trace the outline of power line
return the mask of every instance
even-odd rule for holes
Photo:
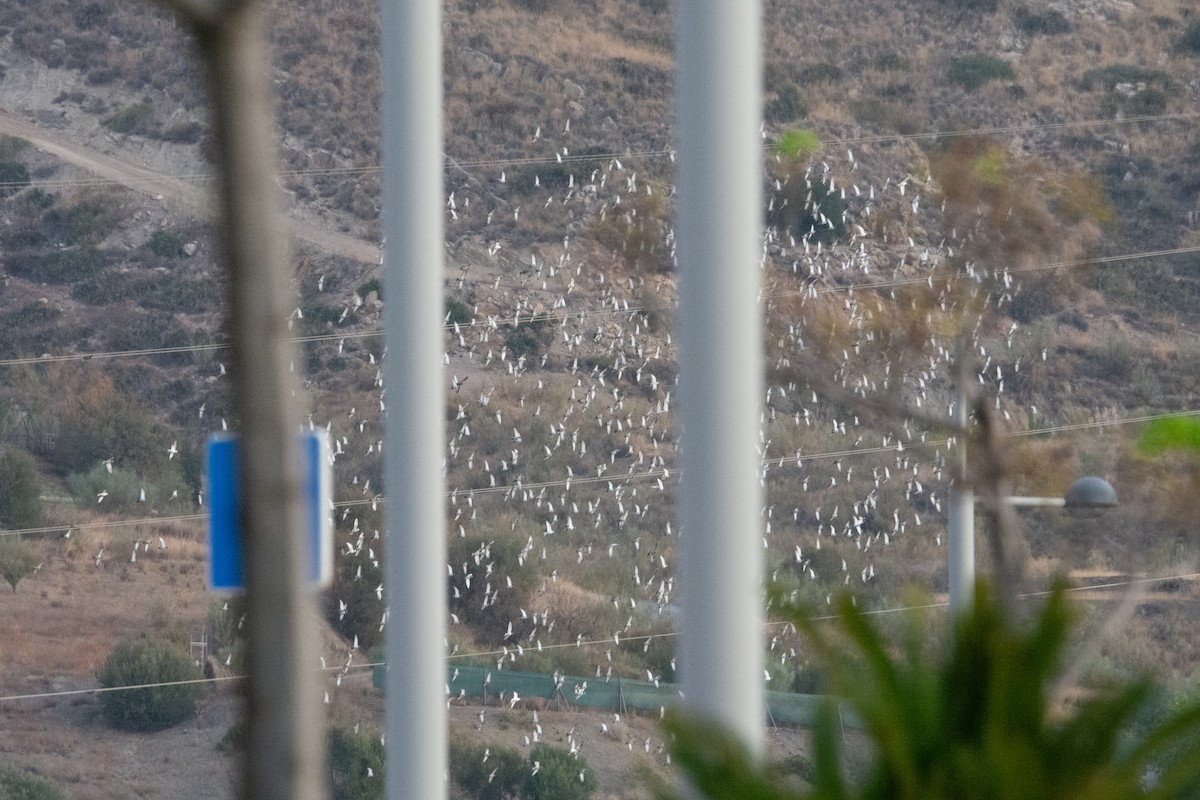
[[[825,146],[841,146],[984,136],[994,136],[1049,131],[1175,121],[1187,121],[1200,118],[1200,112],[1176,113],[1019,125],[958,129],[902,134],[882,134],[835,138],[821,141]],[[494,167],[529,166],[601,161],[639,160],[652,158],[673,157],[673,149],[661,149],[577,155],[532,156],[461,160],[446,156],[443,168],[464,171]],[[357,176],[378,174],[382,167],[380,166],[313,168],[280,171],[280,177],[331,176]],[[84,179],[39,180],[33,183],[0,182],[0,189],[23,189],[29,186],[64,188],[120,184],[120,181],[98,178]],[[193,183],[214,182],[217,176],[207,173],[193,173],[180,175],[160,174],[164,178]],[[763,150],[770,151],[774,145],[767,145]],[[148,176],[146,182],[156,179]]]
[[[8,695],[0,695],[0,702],[47,699],[118,692],[243,680],[246,675],[228,675],[205,678],[158,682],[126,686],[103,687]],[[1069,594],[1168,582],[1200,579],[1200,572],[1168,576],[1140,578],[1092,585],[1068,587],[1065,592]],[[859,611],[862,616],[878,616],[887,614],[948,608],[948,601]],[[605,638],[556,643],[525,648],[534,652],[605,645],[613,642],[612,635]],[[445,661],[480,658],[506,657],[518,652],[515,647],[465,653],[452,653],[444,655]],[[621,642],[643,643],[648,640],[675,638],[679,636],[679,631],[665,631],[654,633],[619,637]],[[385,666],[384,661],[369,661],[360,663],[320,668],[319,672],[345,672]],[[1031,599],[1051,595],[1054,589],[1017,594],[1018,599]],[[839,614],[811,615],[809,621],[816,622],[839,620]],[[785,619],[765,623],[764,627],[784,627],[793,624]],[[1098,602],[1101,598],[1085,598],[1084,601]]]
[[[0,359],[0,367],[62,362],[207,352],[231,348],[232,343],[210,343],[185,346],[59,354]],[[1105,264],[1115,264],[1138,260],[1200,253],[1200,245],[1138,252],[1023,266],[1002,268],[1009,274],[1020,274],[1057,269],[1079,268]],[[840,285],[781,290],[762,294],[764,300],[803,295],[878,290],[925,283],[935,279],[939,281],[962,277],[963,273],[939,276],[931,274],[925,276]],[[654,310],[655,306],[643,305],[614,308],[586,309],[529,315],[531,319],[559,322],[576,318],[582,321],[590,317],[643,313]],[[289,342],[301,344],[376,337],[383,334],[382,328],[290,338]],[[442,326],[443,331],[468,330],[509,324],[509,318],[496,315],[490,320],[476,320],[464,323],[448,323]]]
[[[453,498],[570,487],[579,484],[589,485],[599,483],[625,484],[630,482],[657,479],[671,479],[679,470],[659,469],[622,475],[582,476],[549,481],[512,483],[503,486],[471,488],[458,487],[446,493],[448,499]],[[955,440],[947,439],[915,441],[900,445],[865,447],[764,459],[763,466],[791,464],[881,453],[900,453],[911,450],[952,445]],[[1006,431],[1001,434],[1006,437],[1029,437],[1071,431],[1102,428],[1153,421],[1167,418],[1200,416],[1200,409],[1061,425],[1020,431]],[[208,518],[207,513],[166,517],[155,517],[19,529],[0,531],[0,537],[52,533],[67,530],[101,529],[136,525],[204,520]],[[369,498],[339,501],[333,505],[337,508],[386,503],[386,497],[378,495]]]

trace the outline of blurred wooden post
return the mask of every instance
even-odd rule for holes
[[[221,243],[229,279],[228,303],[233,340],[233,388],[241,435],[239,468],[242,482],[249,668],[247,730],[248,748],[241,797],[257,800],[316,800],[325,796],[324,721],[320,701],[315,596],[306,576],[306,521],[300,497],[297,438],[300,422],[293,369],[295,355],[286,326],[293,303],[287,276],[288,257],[280,191],[275,179],[276,135],[270,85],[271,66],[265,45],[262,3],[245,0],[160,0],[183,20],[195,37],[206,69],[220,172]]]

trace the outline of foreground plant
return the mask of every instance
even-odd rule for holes
[[[1146,730],[1136,730],[1135,718],[1150,707],[1156,687],[1149,679],[1136,680],[1071,702],[1064,700],[1064,653],[1071,627],[1064,586],[1055,588],[1044,608],[1024,625],[1007,618],[986,584],[978,585],[974,607],[958,621],[948,653],[929,655],[922,646],[922,632],[915,622],[908,626],[903,653],[892,653],[871,620],[844,597],[839,604],[836,624],[824,628],[797,613],[793,621],[807,636],[834,695],[855,713],[876,751],[863,779],[851,783],[843,775],[840,731],[834,696],[825,703],[814,730],[812,788],[793,790],[762,764],[757,763],[733,737],[715,730],[711,723],[682,716],[668,718],[667,727],[675,736],[674,758],[697,790],[707,798],[862,800],[1060,800],[1103,800],[1123,798],[1194,798],[1200,795],[1200,703],[1192,702]]]

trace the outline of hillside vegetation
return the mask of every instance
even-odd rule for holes
[[[1194,408],[1200,371],[1200,268],[1196,192],[1200,185],[1200,18],[1186,2],[1105,0],[1039,6],[1001,0],[913,0],[816,4],[766,0],[764,34],[763,260],[745,275],[762,283],[767,322],[762,451],[767,504],[759,537],[770,578],[781,591],[822,610],[842,591],[875,612],[940,598],[946,587],[945,510],[956,445],[949,421],[959,363],[980,409],[979,429],[996,430],[1014,493],[1059,494],[1080,474],[1101,474],[1116,486],[1123,505],[1098,519],[1038,511],[1025,514],[1025,590],[1043,591],[1051,574],[1073,572],[1110,581],[1189,574],[1196,557],[1192,467],[1133,455],[1129,420]],[[672,96],[671,4],[664,0],[457,0],[445,5],[446,300],[445,308],[450,658],[500,669],[673,682],[675,609],[688,588],[677,580],[675,381]],[[232,611],[209,609],[204,597],[202,443],[211,431],[238,428],[228,391],[219,246],[204,215],[86,172],[19,138],[0,137],[0,457],[26,480],[20,502],[0,502],[0,525],[22,532],[44,563],[1,601],[29,613],[38,591],[60,634],[87,638],[60,669],[71,686],[91,685],[111,643],[153,628],[183,639],[205,627],[215,662],[236,671],[241,645]],[[148,2],[13,0],[0,9],[0,88],[4,112],[81,146],[205,186],[213,170],[202,78],[177,26]],[[295,243],[293,329],[309,424],[329,430],[335,453],[337,578],[324,599],[331,663],[360,662],[382,639],[382,308],[388,297],[378,265]],[[358,0],[270,3],[282,188],[296,224],[379,242],[379,7]],[[1150,667],[1179,682],[1193,676],[1198,655],[1184,622],[1196,607],[1191,581],[1174,579],[1140,601],[1132,623],[1100,645],[1080,678],[1084,689]],[[764,638],[770,688],[818,692],[823,680],[789,627],[776,626]],[[57,649],[6,613],[6,686],[48,671]],[[330,714],[350,726],[378,711],[329,671]],[[87,589],[138,613],[83,620],[71,585],[87,575]],[[513,722],[494,741],[518,748],[533,729],[526,713],[505,703]],[[621,743],[665,770],[658,734]],[[1114,594],[1087,603],[1084,630],[1098,629]],[[942,612],[931,612],[930,637],[945,635]],[[464,726],[460,752],[484,742]],[[32,764],[48,754],[14,752]]]

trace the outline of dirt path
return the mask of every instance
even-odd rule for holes
[[[200,175],[185,179],[152,171],[40,127],[6,111],[0,111],[0,133],[26,140],[38,148],[75,166],[103,178],[180,206],[189,213],[202,217],[210,215],[213,201],[210,190],[212,176]],[[379,260],[379,248],[372,243],[320,227],[309,220],[292,222],[292,232],[295,237],[324,251],[369,264],[376,264]]]

